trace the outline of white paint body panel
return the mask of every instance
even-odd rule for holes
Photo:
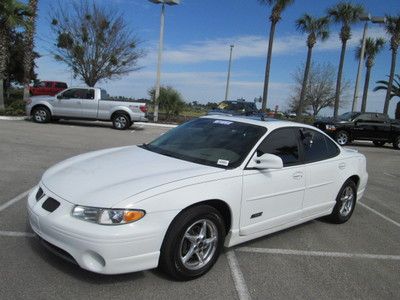
[[[35,198],[37,188],[32,191],[28,199],[28,210],[30,222],[34,231],[44,239],[71,254],[81,267],[94,272],[109,274],[132,272],[157,267],[161,245],[166,232],[173,219],[186,207],[208,200],[219,200],[226,203],[231,214],[230,229],[225,241],[225,246],[232,246],[331,213],[338,191],[348,178],[355,175],[359,177],[357,198],[362,197],[367,183],[366,161],[364,155],[340,147],[340,154],[333,158],[323,161],[275,170],[247,170],[246,166],[258,145],[269,134],[275,129],[285,127],[305,127],[320,131],[308,125],[280,121],[268,122],[221,116],[207,117],[244,122],[266,127],[267,131],[240,166],[234,169],[224,169],[197,164],[161,155],[133,146],[103,150],[89,153],[69,159],[50,168],[43,176],[40,185],[46,194],[45,198],[37,202]],[[80,205],[111,208],[131,208],[142,209],[146,211],[145,217],[139,221],[131,224],[114,226],[105,226],[82,221],[72,217],[71,212],[74,205]],[[61,203],[60,207],[51,214],[40,207],[46,197],[52,197]],[[104,266],[97,263],[92,253],[100,255],[105,261]],[[262,212],[261,216],[251,219],[251,215]]]

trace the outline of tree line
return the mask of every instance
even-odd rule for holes
[[[307,96],[311,87],[310,82],[310,69],[312,65],[312,50],[318,41],[322,42],[328,38],[330,32],[329,25],[332,23],[341,25],[339,34],[339,38],[342,44],[336,78],[336,82],[334,100],[333,105],[335,118],[338,114],[339,107],[341,104],[341,96],[343,92],[343,69],[347,45],[348,40],[351,38],[351,27],[360,21],[360,17],[366,13],[366,11],[363,5],[350,2],[342,1],[327,9],[325,16],[313,16],[309,14],[305,14],[296,21],[296,28],[301,32],[307,34],[306,45],[308,49],[307,54],[306,62],[302,79],[301,88],[294,102],[298,116],[302,115],[304,111],[304,106],[310,106]],[[271,13],[269,19],[271,23],[269,38],[262,102],[262,109],[265,110],[267,106],[270,69],[272,58],[272,50],[276,27],[278,23],[282,18],[282,14],[288,7],[294,3],[294,0],[258,0],[261,4],[271,6]],[[400,41],[400,14],[396,16],[387,15],[384,26],[387,33],[390,37],[391,63],[386,89],[385,101],[383,107],[383,112],[387,115],[389,107],[389,103],[393,96],[393,83],[395,83],[395,71],[397,55]],[[362,109],[365,110],[366,106],[369,82],[372,67],[376,56],[382,51],[385,41],[381,38],[374,39],[369,37],[366,41],[365,55],[367,69],[362,100]],[[359,45],[357,53],[359,58],[361,53],[361,45]]]

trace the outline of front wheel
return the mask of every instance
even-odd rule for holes
[[[355,206],[356,202],[357,192],[356,184],[351,180],[347,180],[342,187],[339,192],[336,199],[336,204],[331,214],[327,218],[332,222],[338,224],[344,223],[348,221],[353,213]]]
[[[114,116],[112,120],[113,124],[113,127],[118,130],[123,130],[128,129],[131,125],[131,121],[128,115],[127,115],[123,113],[119,113]]]
[[[339,145],[343,146],[349,143],[350,141],[350,137],[348,132],[343,130],[341,131],[339,131],[336,135],[336,141]]]
[[[41,123],[48,123],[51,119],[51,114],[49,110],[46,108],[41,106],[33,109],[32,114],[32,115],[34,122]]]
[[[173,222],[168,230],[162,246],[160,258],[160,268],[166,273],[178,280],[190,280],[203,275],[208,272],[217,260],[222,249],[225,236],[225,229],[224,222],[219,212],[212,207],[205,205],[190,208],[182,212]]]

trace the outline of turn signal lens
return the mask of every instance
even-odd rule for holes
[[[144,211],[137,211],[125,210],[123,218],[126,223],[128,223],[133,222],[139,220],[144,217],[145,214]]]

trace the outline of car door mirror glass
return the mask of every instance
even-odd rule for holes
[[[273,154],[266,153],[257,158],[257,154],[255,154],[251,160],[248,165],[248,168],[261,169],[259,170],[266,169],[282,169],[283,167],[283,163],[282,159],[278,156]]]

